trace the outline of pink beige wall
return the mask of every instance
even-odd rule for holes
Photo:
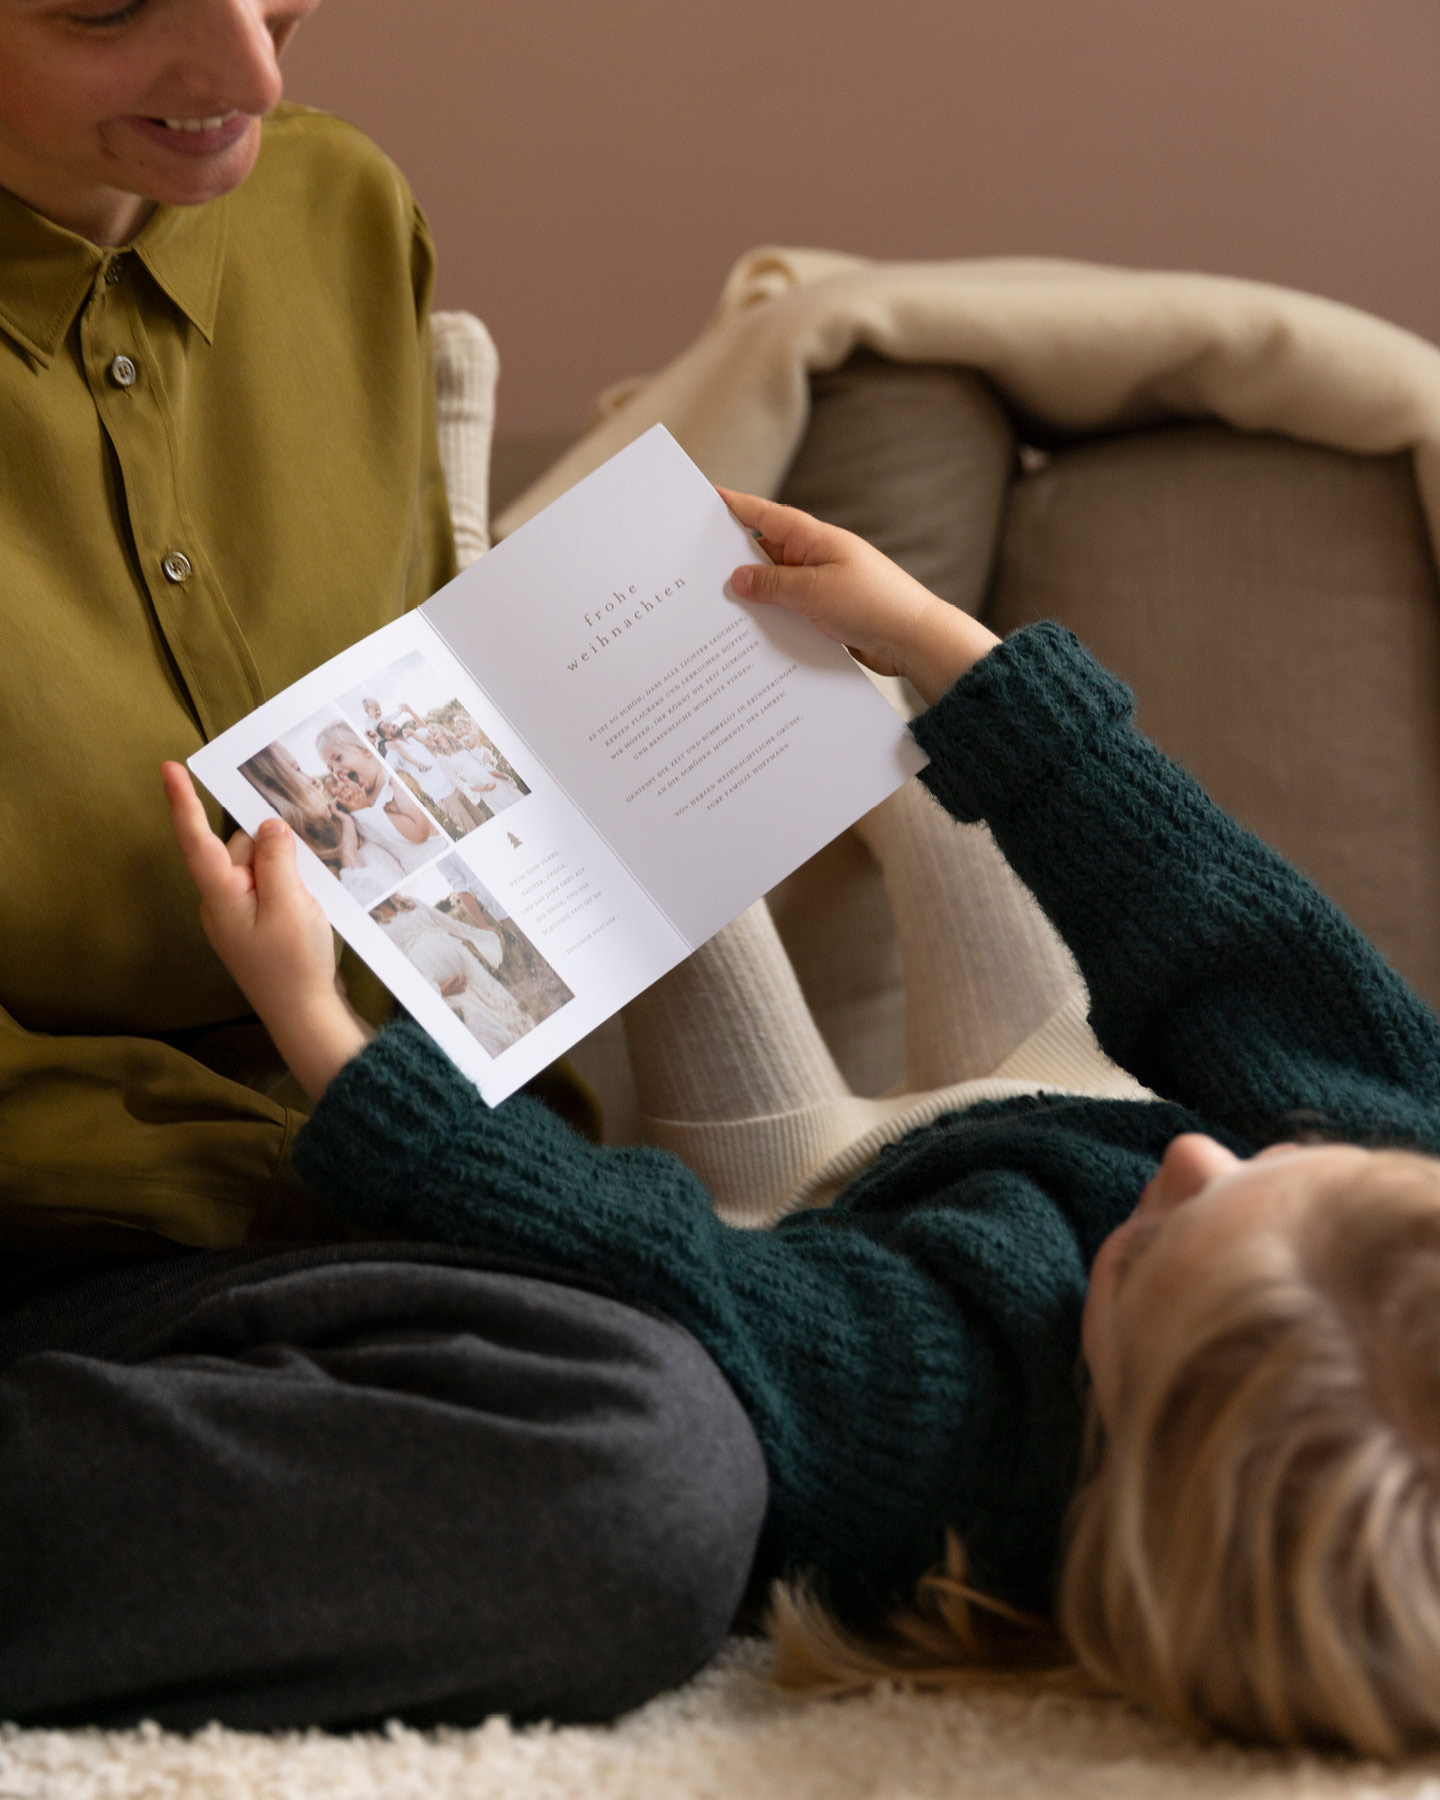
[[[291,48],[290,94],[359,122],[403,165],[430,215],[441,248],[440,304],[477,310],[495,333],[503,360],[501,433],[515,437],[573,428],[601,386],[669,358],[702,324],[729,262],[755,242],[810,243],[892,258],[1037,253],[1244,274],[1347,299],[1440,340],[1440,5],[1434,0],[822,0],[328,0]]]

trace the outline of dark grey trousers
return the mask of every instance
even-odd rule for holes
[[[396,1715],[416,1723],[469,1722],[493,1712],[576,1721],[608,1718],[689,1676],[718,1646],[743,1595],[767,1498],[761,1450],[732,1392],[699,1345],[674,1324],[576,1284],[433,1246],[372,1245],[283,1252],[194,1253],[52,1280],[0,1315],[0,1716],[26,1723],[126,1723],[147,1717],[184,1730],[214,1719],[239,1728],[363,1725]]]

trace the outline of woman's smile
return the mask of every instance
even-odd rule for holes
[[[135,114],[123,120],[123,125],[141,134],[148,142],[180,156],[198,159],[226,153],[239,143],[258,122],[255,115],[232,108],[222,113],[195,119],[157,119]]]

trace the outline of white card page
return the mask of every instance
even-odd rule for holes
[[[579,484],[426,603],[304,677],[189,759],[192,770],[245,830],[278,813],[295,828],[301,873],[335,927],[493,1104],[507,1097],[923,765],[924,755],[848,655],[794,616],[736,602],[725,583],[738,562],[764,560],[699,471],[659,426]]]
[[[462,662],[479,672],[520,735],[543,749],[548,766],[688,942],[696,947],[922,767],[926,759],[898,718],[846,652],[793,613],[737,602],[725,584],[737,564],[766,560],[664,427],[656,426],[529,521],[422,608]]]
[[[418,612],[411,613],[324,664],[191,757],[189,766],[237,822],[250,832],[277,812],[295,828],[300,872],[334,926],[492,1103],[498,1103],[688,953],[689,947],[524,745]],[[407,708],[477,740],[473,760],[431,756],[470,804],[433,798],[445,784],[400,758],[375,755],[369,700],[384,719],[408,718]],[[378,805],[367,805],[361,782],[372,784]]]

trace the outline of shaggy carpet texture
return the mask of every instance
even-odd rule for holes
[[[420,1733],[393,1726],[381,1734],[339,1737],[316,1732],[272,1737],[211,1728],[189,1738],[146,1727],[129,1732],[4,1730],[0,1735],[0,1800],[845,1800],[1221,1800],[1440,1800],[1440,1758],[1391,1770],[1337,1759],[1250,1753],[1228,1746],[1201,1747],[1119,1703],[1038,1691],[1018,1683],[944,1697],[889,1689],[842,1701],[792,1701],[766,1690],[759,1677],[764,1652],[754,1644],[737,1644],[683,1691],[656,1701],[608,1729],[513,1729],[501,1718],[474,1729]]]

